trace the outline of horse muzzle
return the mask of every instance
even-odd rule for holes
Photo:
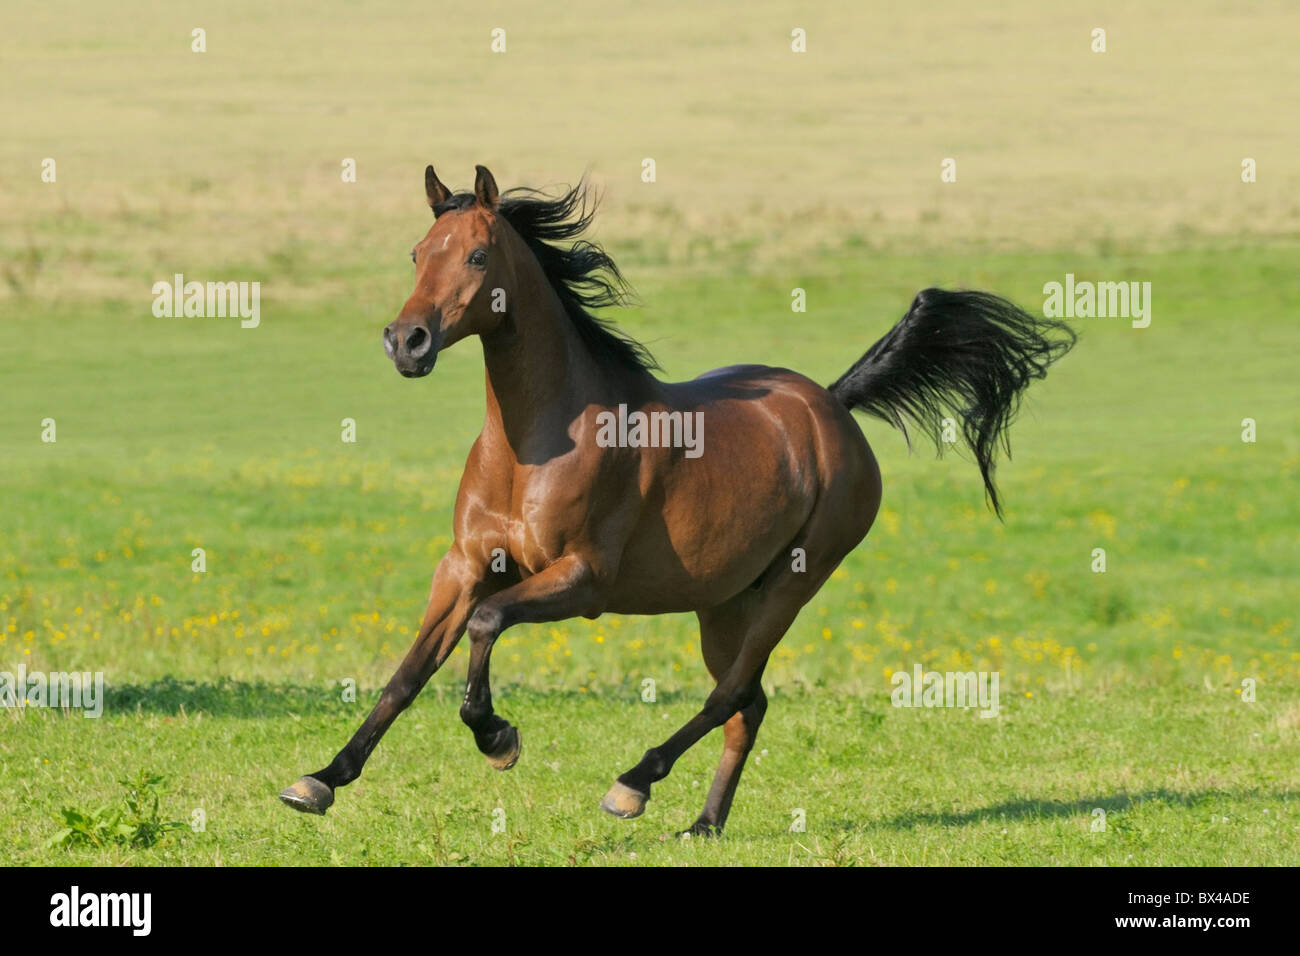
[[[432,328],[423,321],[410,322],[398,319],[383,329],[383,341],[386,354],[390,357],[399,373],[408,378],[418,378],[429,374],[435,366],[440,344],[441,333],[436,327]]]

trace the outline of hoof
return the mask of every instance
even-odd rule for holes
[[[332,789],[320,781],[310,776],[304,776],[279,794],[279,798],[288,805],[299,811],[321,815],[332,805],[334,799]]]
[[[512,726],[505,746],[497,753],[485,755],[490,765],[497,770],[503,771],[511,769],[517,762],[521,753],[521,746],[522,742],[521,735],[517,728]]]
[[[604,797],[601,803],[601,809],[617,817],[624,819],[630,819],[641,815],[649,798],[648,794],[642,793],[626,785],[616,781]]]
[[[675,836],[680,839],[687,839],[700,837],[705,838],[715,838],[720,836],[722,831],[720,826],[702,821],[696,821],[691,827],[685,830],[677,832]]]

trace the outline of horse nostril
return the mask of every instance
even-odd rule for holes
[[[407,336],[405,344],[406,350],[411,357],[419,359],[429,351],[432,341],[431,336],[423,327],[415,326]]]
[[[397,345],[396,336],[391,324],[384,328],[382,335],[385,352],[390,358],[394,358]]]

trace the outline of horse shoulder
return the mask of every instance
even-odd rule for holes
[[[457,492],[453,522],[453,531],[456,543],[469,559],[485,566],[498,558],[497,548],[509,552],[508,533],[511,500],[513,461],[486,432],[479,435],[470,450]]]

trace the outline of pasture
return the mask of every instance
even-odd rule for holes
[[[103,671],[108,688],[104,716],[0,708],[0,864],[1297,864],[1300,855],[1300,649],[1297,630],[1300,296],[1300,139],[1285,115],[1298,79],[1286,56],[1298,14],[1283,4],[1102,6],[1089,20],[1020,1],[982,12],[922,3],[897,12],[794,17],[783,5],[667,5],[664,16],[579,5],[562,21],[492,3],[417,29],[397,4],[362,16],[333,0],[309,20],[243,3],[208,12],[66,3],[2,15],[0,77],[11,101],[0,143],[0,384],[0,671]],[[694,712],[709,690],[693,616],[614,617],[511,628],[498,643],[493,672],[498,711],[524,731],[522,760],[505,775],[489,769],[456,716],[467,654],[459,649],[323,819],[293,814],[274,799],[301,772],[325,764],[365,715],[419,625],[434,563],[448,546],[456,482],[484,414],[482,355],[472,340],[445,353],[429,379],[400,379],[378,337],[411,289],[410,247],[429,225],[420,177],[426,161],[460,189],[484,161],[504,187],[572,181],[587,168],[606,196],[594,229],[636,288],[641,304],[614,317],[654,350],[672,380],[741,360],[783,365],[829,383],[895,322],[924,285],[987,289],[1039,310],[1045,284],[1065,277],[1152,283],[1152,324],[1083,317],[1078,347],[1031,390],[999,474],[1006,524],[984,508],[977,469],[860,417],[885,477],[877,526],[800,616],[766,670],[771,706],[721,840],[662,839],[695,818],[717,761],[719,733],[690,750],[635,822],[603,816],[596,804],[615,775]],[[163,773],[166,819],[205,818],[150,847],[50,847],[62,810],[118,801],[122,775]],[[891,707],[892,674],[924,668],[1000,672],[1002,714]],[[262,283],[261,320],[153,317],[151,285],[180,271],[189,278]],[[1088,52],[1092,26],[1108,27],[1108,52]],[[790,53],[793,26],[808,29],[808,53]],[[507,29],[507,53],[489,53],[491,28]],[[190,53],[191,28],[207,29],[207,53]],[[957,183],[939,183],[945,156],[957,157]],[[1245,156],[1258,159],[1259,182],[1240,182]],[[57,159],[57,181],[41,182],[41,158]],[[357,182],[340,181],[343,158],[357,159]],[[656,159],[657,182],[641,182],[642,158]],[[791,312],[792,289],[806,290],[807,312]]]

